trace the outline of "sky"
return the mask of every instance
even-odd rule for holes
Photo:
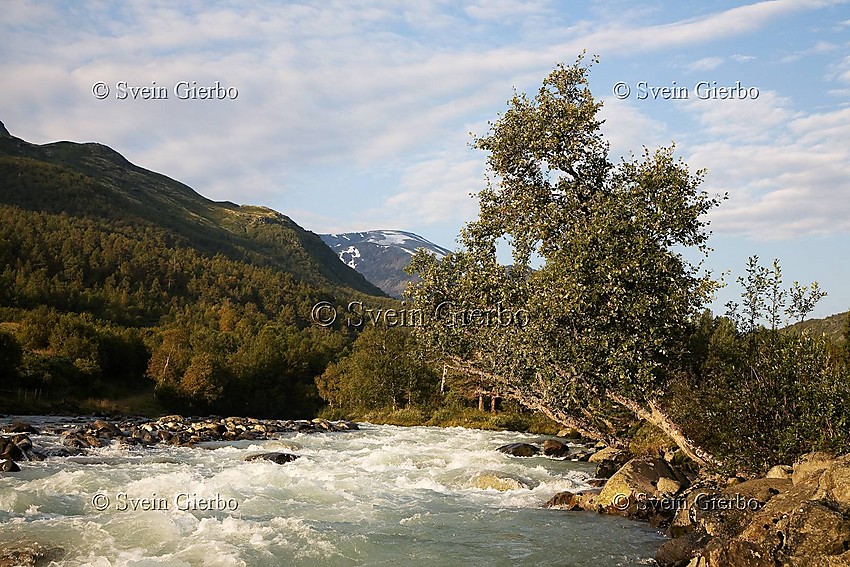
[[[516,91],[533,93],[558,62],[572,63],[581,51],[600,56],[590,75],[591,90],[602,103],[603,130],[614,157],[672,144],[693,170],[707,169],[703,189],[730,197],[709,215],[713,249],[705,266],[729,282],[711,306],[718,313],[741,292],[735,283],[752,254],[769,264],[778,257],[787,283],[817,281],[829,293],[812,315],[822,316],[850,309],[850,7],[849,1],[783,0],[757,2],[599,1],[593,3],[557,1],[333,0],[318,2],[25,2],[0,0],[0,119],[12,134],[31,142],[96,141],[116,149],[134,163],[183,182],[210,199],[268,206],[316,233],[382,229],[405,229],[452,249],[461,227],[477,217],[475,193],[485,187],[485,154],[470,147],[471,134],[483,135]],[[730,99],[716,89],[740,87]],[[203,88],[220,86],[206,99]]]

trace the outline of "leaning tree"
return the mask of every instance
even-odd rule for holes
[[[589,64],[580,56],[572,66],[557,65],[534,97],[516,93],[485,136],[475,138],[474,146],[488,153],[488,183],[479,193],[479,218],[463,227],[460,250],[440,261],[420,250],[409,268],[422,279],[407,292],[416,306],[431,315],[430,324],[418,328],[422,339],[440,354],[447,366],[485,379],[494,390],[585,434],[621,446],[623,425],[635,415],[663,429],[695,462],[717,464],[711,455],[692,444],[659,405],[682,351],[688,323],[712,293],[716,283],[682,256],[688,248],[706,255],[708,232],[704,215],[720,201],[699,189],[703,172],[690,173],[685,162],[675,158],[672,146],[613,162],[601,132],[600,101],[593,99],[588,82]],[[497,259],[497,249],[510,249],[513,261],[507,267]]]

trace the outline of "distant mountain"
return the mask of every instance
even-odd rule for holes
[[[423,248],[441,258],[452,251],[431,242],[420,236],[409,232],[394,230],[374,230],[372,231],[320,235],[323,241],[336,252],[342,262],[364,275],[368,280],[393,297],[400,298],[409,283],[417,279],[405,273],[404,268],[408,266],[412,255],[418,248]]]

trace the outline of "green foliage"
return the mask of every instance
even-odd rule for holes
[[[0,381],[0,388],[7,387],[16,377],[23,353],[22,349],[14,335],[6,331],[0,330],[0,376],[2,376],[2,381]]]
[[[132,165],[111,149],[97,144],[60,143],[38,146],[10,137],[0,137],[0,309],[4,320],[12,320],[23,352],[12,373],[4,373],[8,386],[44,392],[53,399],[95,397],[108,393],[135,395],[155,382],[158,399],[175,411],[211,411],[283,417],[310,417],[322,405],[313,380],[351,339],[349,330],[310,329],[310,309],[321,299],[340,306],[359,299],[381,307],[391,302],[376,288],[340,261],[317,236],[302,229],[288,218],[269,209],[208,201],[181,183]]]
[[[798,324],[802,323],[820,300],[828,294],[820,289],[817,281],[808,286],[801,286],[796,280],[788,291],[782,289],[782,274],[779,260],[773,260],[773,266],[769,269],[759,264],[758,256],[752,256],[748,259],[747,278],[740,277],[736,280],[743,287],[741,304],[734,302],[727,303],[727,316],[734,321],[741,332],[752,333],[759,329],[762,324],[762,320],[766,320],[770,329],[775,331],[779,328],[783,311],[787,316],[788,322],[796,320]],[[789,296],[791,301],[786,309]]]
[[[420,357],[418,347],[413,337],[406,329],[374,326],[366,328],[352,345],[351,352],[339,361],[329,365],[327,369],[316,381],[321,396],[333,406],[356,412],[386,408],[396,409],[401,407],[426,406],[432,402],[438,385],[437,373]]]
[[[706,314],[699,319],[692,337],[691,365],[685,377],[675,383],[669,403],[681,426],[690,437],[725,461],[732,472],[735,466],[744,470],[762,472],[774,464],[789,464],[804,453],[817,449],[838,452],[850,451],[850,367],[834,355],[835,350],[828,337],[774,328],[782,304],[781,271],[776,260],[772,271],[761,268],[754,258],[748,264],[748,277],[739,279],[743,286],[744,316],[713,318]],[[822,294],[814,284],[811,288],[814,294],[793,295],[801,289],[796,282],[791,292],[794,317],[804,317]],[[764,327],[759,321],[766,321],[772,328]]]
[[[669,377],[668,368],[681,348],[688,321],[709,295],[715,284],[684,259],[679,251],[686,247],[706,251],[707,232],[703,215],[719,202],[698,189],[703,173],[692,174],[668,147],[612,164],[597,114],[601,105],[590,93],[587,67],[580,58],[573,66],[560,65],[546,78],[536,96],[514,95],[507,110],[474,145],[487,152],[492,181],[479,195],[480,217],[462,230],[463,250],[440,261],[422,252],[414,257],[411,267],[423,280],[408,291],[416,306],[431,314],[446,301],[460,311],[505,309],[525,312],[527,325],[457,325],[448,317],[420,330],[422,340],[462,371],[488,378],[493,389],[515,398],[589,434],[614,442],[628,421],[619,404],[625,399],[641,408],[661,394]],[[498,263],[495,250],[502,241],[512,247],[513,261],[510,270]]]

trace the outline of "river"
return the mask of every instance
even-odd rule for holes
[[[210,444],[191,448],[158,446],[145,449],[115,445],[90,451],[86,456],[51,458],[43,462],[21,463],[21,472],[0,474],[0,541],[35,541],[45,547],[61,547],[65,553],[56,565],[127,566],[352,566],[356,565],[389,566],[527,565],[580,567],[654,565],[653,554],[664,538],[649,526],[610,516],[545,509],[541,505],[558,491],[585,488],[592,469],[588,464],[539,457],[515,458],[494,451],[498,445],[520,441],[541,441],[537,435],[450,428],[376,426],[362,423],[360,431],[317,434],[292,434],[276,440]],[[243,461],[244,456],[265,451],[289,451],[302,457],[284,465],[263,461]],[[33,444],[47,447],[60,444],[57,436],[32,434]]]

